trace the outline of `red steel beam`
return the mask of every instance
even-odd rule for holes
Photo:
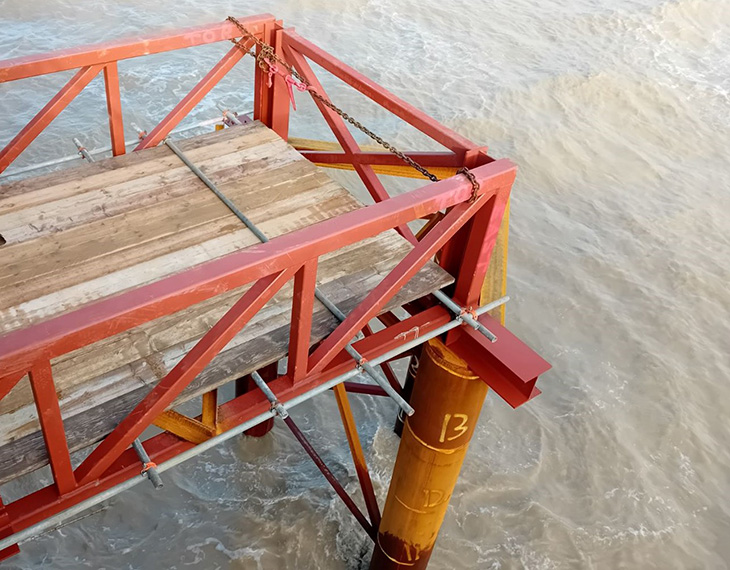
[[[111,143],[113,156],[125,154],[126,150],[124,135],[119,82],[118,67],[116,62],[111,62],[104,66],[104,77]]]
[[[306,375],[311,335],[312,318],[315,294],[317,270],[317,259],[307,262],[296,274],[294,280],[294,289],[292,303],[292,315],[291,319],[287,375],[296,383]]]
[[[268,75],[261,66],[256,65],[254,69],[254,97],[253,118],[260,121],[271,129],[271,94],[272,88],[268,88]],[[260,38],[266,43],[273,46],[274,30],[274,22],[268,22],[264,25]],[[261,49],[257,44],[256,49],[256,55],[260,55]]]
[[[487,198],[483,194],[473,203],[465,202],[454,206],[449,212],[403,259],[365,298],[329,336],[319,345],[310,358],[310,373],[320,372],[331,359],[339,353],[345,346],[380,310],[420,269],[471,217],[483,204]],[[488,192],[486,184],[482,184],[482,190]]]
[[[30,327],[12,332],[0,337],[0,368],[8,376],[27,371],[41,357],[52,358],[104,338],[117,334],[164,315],[172,313],[237,287],[351,244],[409,221],[468,200],[473,189],[464,176],[455,176],[394,197],[386,201],[353,211],[278,237],[266,243],[207,262],[180,273],[97,302]],[[488,187],[500,186],[516,167],[508,159],[502,159],[472,170],[482,186],[481,192],[486,192]]]
[[[474,143],[450,129],[442,125],[422,111],[391,93],[362,74],[337,59],[290,29],[284,30],[285,44],[302,54],[383,107],[444,146],[455,152],[471,149],[477,147]]]
[[[453,298],[461,306],[472,309],[479,306],[482,289],[507,203],[510,193],[511,184],[505,188],[500,188],[484,207],[475,215],[468,230],[465,249],[459,253],[461,257],[460,269],[456,278],[456,282]]]
[[[290,101],[287,84],[283,77],[276,73],[273,79],[273,84],[271,96],[271,105],[270,109],[271,117],[271,128],[284,140],[288,140],[290,109]],[[273,38],[273,45],[277,56],[286,62],[286,58],[283,47],[283,36],[282,21],[277,21],[275,27]]]
[[[374,396],[388,396],[387,392],[384,389],[377,385],[371,384],[366,384],[358,382],[350,382],[346,381],[343,384],[347,392],[352,393],[369,395]]]
[[[521,405],[540,394],[540,390],[536,386],[538,376],[550,369],[551,365],[542,358],[495,319],[486,314],[479,317],[479,321],[496,335],[498,340],[492,344],[484,335],[469,327],[464,326],[451,330],[447,338],[447,345],[458,355],[469,363],[470,369],[511,406],[515,408]]]
[[[29,376],[39,421],[49,458],[51,469],[59,494],[63,495],[73,491],[76,486],[76,482],[71,463],[70,456],[59,404],[59,400],[53,379],[50,361],[42,361],[31,369]]]
[[[288,269],[265,277],[256,282],[197,343],[183,358],[102,442],[81,464],[76,471],[77,478],[81,485],[97,479],[146,428],[150,426],[154,419],[166,409],[182,391],[186,387],[281,288],[293,275],[296,269]]]
[[[103,66],[99,65],[85,66],[77,72],[68,82],[4,148],[0,152],[0,172],[4,171],[67,106],[101,70]]]
[[[5,538],[11,535],[15,532],[12,526],[9,515],[5,511],[4,504],[0,496],[0,539]],[[14,545],[1,550],[0,551],[0,561],[4,560],[19,553],[20,551],[18,545]]]
[[[224,21],[150,36],[145,38],[127,38],[104,43],[81,46],[49,53],[22,57],[0,61],[0,83],[88,66],[93,66],[131,58],[228,40],[239,37],[241,33],[235,25],[228,21]],[[274,22],[274,17],[267,13],[239,19],[255,35],[260,35],[266,22]]]
[[[344,152],[299,150],[300,154],[309,160],[316,163],[333,164],[354,163],[372,165],[401,166],[405,163],[391,152],[383,152],[361,151],[355,154]],[[463,153],[459,154],[452,152],[405,152],[403,153],[425,167],[434,167],[457,168],[463,166]]]
[[[209,92],[247,53],[244,49],[234,45],[224,56],[195,86],[156,127],[154,127],[135,149],[135,151],[156,146],[176,127]],[[253,39],[242,42],[246,49],[253,45]]]

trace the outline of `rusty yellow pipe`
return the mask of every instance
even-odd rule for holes
[[[411,400],[417,414],[407,418],[398,454],[370,568],[372,570],[421,569],[426,567],[432,551],[487,392],[487,385],[471,372],[465,362],[448,349],[438,340],[434,339],[424,346]]]

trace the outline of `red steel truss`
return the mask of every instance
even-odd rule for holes
[[[457,279],[451,296],[467,310],[475,309],[517,168],[507,159],[493,160],[483,148],[450,130],[295,33],[268,14],[240,19],[254,35],[273,46],[321,95],[327,96],[307,60],[317,64],[448,149],[444,152],[407,152],[424,167],[470,168],[480,185],[476,195],[466,177],[457,175],[391,198],[373,170],[373,165],[400,165],[398,158],[387,152],[363,152],[339,115],[315,100],[343,150],[339,152],[306,151],[302,154],[315,163],[351,164],[375,200],[373,205],[276,238],[252,251],[236,252],[184,272],[83,307],[40,324],[0,336],[0,400],[24,377],[29,376],[55,484],[7,504],[0,503],[0,538],[18,532],[123,481],[139,476],[140,462],[130,446],[242,328],[291,279],[294,283],[288,371],[269,384],[283,403],[356,367],[343,348],[363,329],[367,335],[353,345],[368,361],[398,347],[413,329],[423,335],[453,320],[453,314],[430,298],[408,305],[410,317],[400,320],[391,313],[381,319],[386,328],[373,333],[367,325],[404,284],[440,251],[439,263]],[[51,359],[249,283],[251,287],[177,365],[95,449],[73,470],[50,364]],[[0,62],[0,83],[78,68],[77,73],[0,152],[0,172],[9,166],[96,75],[103,71],[113,155],[125,153],[117,61],[210,43],[224,42],[241,36],[237,28],[228,21],[146,38],[77,48]],[[309,347],[317,261],[322,255],[395,227],[415,247],[310,355]],[[513,407],[539,394],[534,382],[550,366],[496,321],[485,315],[479,319],[500,337],[496,344],[464,325],[448,333],[446,343],[469,362],[475,372]],[[156,146],[246,54],[235,44],[134,150]],[[288,135],[290,101],[285,79],[277,75],[269,87],[267,74],[256,68],[254,116],[286,139]],[[253,390],[217,407],[214,393],[208,400],[208,420],[224,432],[267,411],[270,405],[262,392]],[[152,461],[159,463],[194,447],[194,443],[165,432],[144,442]],[[359,472],[364,463],[344,391],[339,390],[338,401]],[[406,224],[436,214],[443,214],[418,241]],[[371,517],[379,516],[371,490],[365,494]],[[0,553],[0,559],[18,550],[10,548]],[[377,387],[360,390],[380,393]],[[370,478],[360,477],[366,488]]]

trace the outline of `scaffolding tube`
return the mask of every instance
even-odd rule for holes
[[[17,176],[45,168],[55,166],[78,159],[78,153],[62,157],[15,169],[10,169],[0,174],[0,180]],[[177,134],[212,125],[222,122],[222,116],[216,118],[203,120],[195,124],[173,130],[170,134]],[[87,151],[90,156],[106,153],[112,150],[111,145],[98,148]],[[125,147],[135,146],[140,143],[138,139],[125,141]],[[229,111],[229,115],[235,116]],[[228,118],[226,114],[225,118]]]
[[[363,514],[338,480],[324,462],[306,437],[293,420],[286,409],[280,402],[272,390],[258,373],[254,372],[251,375],[254,381],[264,394],[271,404],[271,408],[281,418],[324,476],[353,515],[370,537],[375,541],[376,530]]]

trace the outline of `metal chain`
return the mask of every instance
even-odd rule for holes
[[[472,193],[468,202],[473,203],[477,199],[480,186],[474,174],[466,167],[463,167],[457,170],[457,174],[463,174],[470,182],[472,186]]]
[[[273,47],[257,37],[244,27],[239,20],[234,17],[230,16],[226,19],[231,22],[248,38],[252,40],[260,48],[258,55],[252,50],[248,50],[239,40],[234,38],[230,41],[256,59],[259,67],[265,72],[269,72],[269,65],[267,61],[275,61],[285,67],[294,78],[304,85],[312,96],[356,128],[427,178],[434,182],[439,180],[437,176],[430,172],[424,167],[373,132],[334,104],[328,99],[314,89],[308,81],[291,65],[276,54]],[[472,186],[472,193],[469,201],[474,202],[478,196],[480,186],[473,173],[466,166],[457,170],[457,174],[462,174],[468,179]]]
[[[239,40],[231,39],[233,43],[257,59],[259,67],[267,73],[268,65],[265,60],[274,61],[284,66],[292,76],[305,85],[311,95],[346,121],[420,173],[425,177],[434,182],[439,180],[437,176],[430,172],[424,167],[370,130],[330,101],[314,89],[308,81],[304,78],[287,62],[275,54],[273,47],[256,37],[243,26],[235,17],[229,16],[228,21],[232,22],[247,38],[253,40],[260,49],[258,55],[248,50]]]

